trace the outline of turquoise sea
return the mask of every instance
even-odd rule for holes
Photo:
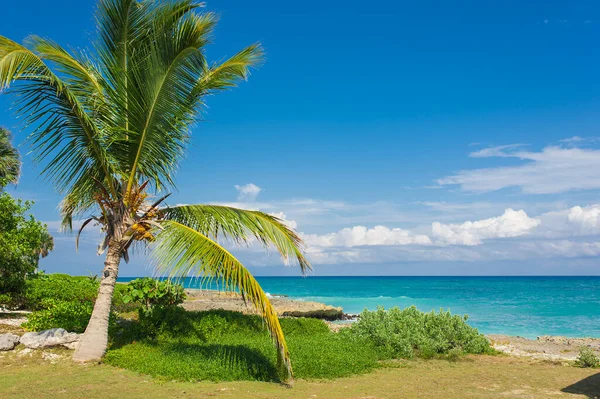
[[[600,337],[600,277],[404,277],[310,277],[257,277],[264,290],[273,295],[286,295],[294,299],[323,302],[330,305],[343,307],[345,313],[358,313],[365,308],[374,309],[380,305],[387,308],[395,306],[404,307],[414,305],[424,311],[443,308],[459,314],[469,314],[469,323],[484,333],[516,335],[532,338],[542,335],[562,335],[574,337]],[[201,288],[199,279],[186,279],[184,285],[188,288]],[[132,278],[121,278],[120,281],[128,281]]]

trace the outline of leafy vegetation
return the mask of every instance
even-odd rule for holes
[[[80,333],[84,331],[86,326],[90,319],[93,307],[93,302],[73,302],[49,300],[45,300],[44,303],[45,308],[32,313],[28,318],[27,322],[23,324],[23,327],[31,331],[39,331],[52,328],[65,328],[67,331]]]
[[[23,326],[29,330],[36,331],[52,328],[63,328],[71,332],[83,332],[91,316],[99,285],[99,281],[94,277],[71,276],[64,274],[50,274],[38,273],[27,280],[23,294],[19,296],[19,302],[22,307],[33,310],[33,313],[28,316],[28,321]],[[131,310],[131,306],[123,302],[124,293],[126,286],[118,285],[116,293],[113,298],[113,310],[110,317],[111,326],[114,327],[116,319],[116,311],[124,311]],[[13,303],[17,301],[12,299]]]
[[[37,269],[40,257],[47,255],[53,248],[53,240],[48,232],[47,227],[28,213],[33,203],[12,198],[7,192],[1,192],[0,197],[0,294],[3,294],[3,302],[7,302],[11,299],[18,302],[18,298],[25,290],[27,278],[32,276]]]
[[[261,318],[228,311],[188,312],[180,308],[157,308],[161,311],[144,313],[139,321],[130,323],[117,333],[106,358],[107,363],[163,378],[182,380],[255,380],[274,381],[281,378],[276,365],[277,359],[269,350],[269,340],[263,329]],[[466,323],[466,318],[443,312],[422,313],[415,308],[395,309],[387,311],[380,309],[374,312],[364,311],[356,324],[334,334],[322,320],[298,318],[284,318],[279,321],[286,336],[297,376],[303,378],[334,378],[363,373],[380,366],[380,361],[401,358],[419,357],[423,358],[440,357],[455,361],[466,353],[492,353],[489,341]]]
[[[600,368],[600,358],[588,347],[581,347],[580,350],[579,355],[575,362],[576,366],[584,368]]]
[[[132,302],[141,304],[145,311],[149,311],[153,307],[171,307],[183,303],[186,297],[183,287],[179,284],[175,284],[168,280],[164,281],[150,278],[140,278],[129,282],[123,296],[123,302],[128,303]]]
[[[105,358],[107,363],[164,379],[190,381],[207,380],[220,381],[243,380],[280,381],[286,379],[286,375],[278,365],[279,358],[271,349],[271,339],[266,331],[262,317],[227,311],[189,312],[179,306],[185,296],[183,288],[171,282],[144,278],[135,280],[126,285],[118,283],[112,309],[138,310],[138,319],[116,321],[117,313],[111,312],[110,323],[111,347]],[[457,360],[466,353],[492,353],[488,340],[466,323],[466,318],[441,311],[424,313],[412,307],[402,310],[395,308],[388,310],[364,311],[359,321],[337,333],[332,332],[322,320],[305,318],[281,318],[279,322],[286,336],[297,377],[310,379],[335,378],[364,373],[381,366],[383,361],[400,358],[419,357],[423,358],[440,357],[450,360]],[[96,278],[41,273],[28,281],[25,299],[34,311],[24,327],[33,330],[61,327],[74,332],[83,332],[91,315],[99,282]]]
[[[98,288],[98,282],[93,279],[82,276],[72,276],[65,274],[49,274],[39,273],[27,282],[23,306],[34,311],[48,309],[53,303],[60,302],[66,302],[93,303],[96,297]]]
[[[110,364],[162,378],[182,380],[211,380],[215,381],[246,380],[276,381],[284,378],[277,367],[277,358],[271,350],[271,342],[260,317],[227,311],[191,312],[179,308],[175,313],[171,311],[166,319],[156,318],[151,330],[147,331],[148,325],[134,322],[124,327],[120,334],[116,334],[114,342],[105,359]],[[345,337],[330,331],[323,321],[314,319],[285,319],[279,320],[288,341],[291,355],[295,366],[295,375],[301,378],[334,378],[366,372],[378,366],[379,353],[375,347],[365,340],[354,337]]]
[[[467,316],[452,315],[449,311],[444,311],[424,313],[413,307],[402,309],[395,307],[389,310],[379,307],[376,311],[370,311],[366,310],[362,312],[359,320],[345,333],[366,339],[374,343],[387,356],[394,358],[410,358],[417,356],[424,358],[429,358],[439,355],[447,355],[456,356],[457,352],[468,354],[492,353],[493,351],[488,340],[474,328],[466,324]]]

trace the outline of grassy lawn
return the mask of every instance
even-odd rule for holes
[[[179,398],[198,397],[231,398],[418,398],[513,398],[544,399],[557,397],[576,398],[600,398],[600,371],[577,368],[502,356],[472,356],[456,362],[441,360],[417,360],[396,362],[394,367],[381,368],[364,375],[328,380],[315,381],[297,380],[294,388],[287,388],[279,384],[263,382],[177,382],[157,380],[145,375],[107,365],[74,365],[66,357],[71,353],[66,351],[53,351],[65,357],[54,362],[43,360],[40,351],[30,356],[19,357],[13,353],[0,355],[0,397],[9,398],[146,398]]]

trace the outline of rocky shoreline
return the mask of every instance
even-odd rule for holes
[[[240,295],[236,293],[207,290],[186,289],[187,300],[182,305],[186,310],[197,311],[202,311],[218,309],[237,311],[248,314],[256,314],[256,310],[250,305],[246,305]],[[274,295],[270,297],[270,301],[278,315],[284,317],[310,317],[328,320],[342,320],[346,318],[341,307],[335,307],[316,302],[293,300],[283,296]]]
[[[587,347],[600,356],[600,338],[572,338],[561,336],[539,336],[535,340],[517,336],[512,336],[495,334],[491,334],[486,336],[490,341],[495,349],[499,351],[513,356],[556,361],[572,361],[578,358],[580,348]]]

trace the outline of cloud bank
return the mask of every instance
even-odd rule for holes
[[[577,148],[565,148],[553,146],[549,146],[538,152],[522,151],[512,151],[518,146],[510,145],[484,149],[470,154],[473,157],[489,157],[514,158],[525,162],[521,165],[515,166],[505,166],[468,170],[464,170],[452,175],[436,180],[440,186],[459,186],[462,191],[477,193],[490,192],[513,187],[519,188],[525,194],[553,194],[562,193],[573,190],[581,190],[600,189],[600,176],[597,172],[600,167],[600,150]]]

